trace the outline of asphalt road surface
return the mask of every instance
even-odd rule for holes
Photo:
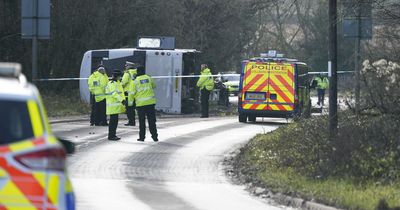
[[[286,120],[270,119],[262,123],[260,118],[257,123],[249,124],[238,123],[237,117],[210,118],[206,119],[177,117],[158,119],[159,142],[153,142],[148,132],[145,142],[137,142],[138,134],[138,127],[131,127],[123,126],[125,121],[121,120],[116,134],[123,138],[119,141],[107,141],[108,127],[90,127],[88,122],[73,122],[52,124],[53,131],[59,136],[77,143],[77,152],[68,158],[68,171],[72,181],[77,200],[77,210],[129,210],[136,209],[145,210],[149,209],[160,210],[176,209],[183,210],[223,209],[232,210],[281,209],[286,207],[273,205],[269,202],[250,195],[243,187],[232,184],[224,173],[222,162],[229,152],[245,143],[256,134],[268,132],[287,122]]]

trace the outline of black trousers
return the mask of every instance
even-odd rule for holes
[[[126,108],[126,112],[128,120],[128,124],[132,124],[135,125],[135,103],[133,103],[133,106],[128,106],[128,99],[127,101],[128,94],[126,93],[125,92],[126,100],[125,104]]]
[[[317,89],[318,97],[318,105],[320,105],[320,104],[324,105],[325,90],[326,89]]]
[[[204,87],[201,91],[201,116],[204,117],[208,117],[209,115],[209,99],[210,91],[205,88]]]
[[[114,115],[110,115],[109,127],[108,138],[111,138],[116,136],[116,131],[118,124],[118,114],[112,114]]]
[[[95,101],[95,98],[92,94],[91,100],[92,104],[91,108],[90,123],[93,124],[98,125],[105,124],[107,123],[106,110],[106,101],[104,98],[102,101],[98,102]]]
[[[146,125],[145,120],[147,116],[148,123],[149,125],[149,129],[153,139],[157,139],[158,137],[158,135],[156,125],[155,105],[145,105],[147,106],[136,107],[137,111],[138,111],[139,125],[139,138],[144,140],[145,139],[146,129]]]

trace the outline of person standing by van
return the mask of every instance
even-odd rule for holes
[[[109,80],[104,67],[100,66],[96,71],[91,74],[88,80],[88,82],[89,90],[92,96],[92,102],[90,120],[90,125],[93,126],[93,125],[100,126],[105,126],[109,124],[107,124],[106,109],[106,101],[105,88],[108,84]]]
[[[107,115],[110,115],[109,128],[108,136],[108,140],[112,140],[115,141],[120,140],[120,138],[116,136],[116,131],[118,124],[118,115],[125,112],[125,97],[124,93],[123,88],[120,81],[121,77],[121,72],[118,70],[114,70],[112,74],[112,79],[108,84],[105,91],[107,95],[106,102],[106,111]]]
[[[211,92],[214,88],[214,83],[211,71],[208,67],[207,64],[202,64],[201,67],[201,74],[196,86],[200,88],[201,99],[200,97],[201,103],[201,118],[208,118],[209,116],[209,96]]]

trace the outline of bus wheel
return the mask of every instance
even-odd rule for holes
[[[244,123],[248,122],[247,121],[247,115],[243,114],[239,114],[239,122]]]
[[[256,120],[256,116],[249,116],[248,119],[248,121],[253,122],[257,121]]]

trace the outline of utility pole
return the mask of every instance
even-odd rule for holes
[[[329,133],[330,140],[333,140],[337,133],[338,120],[337,109],[337,20],[337,0],[329,0],[329,60],[328,64],[329,76]]]
[[[361,36],[361,20],[359,15],[358,18],[358,25],[357,36],[355,40],[355,78],[356,82],[355,87],[355,111],[356,115],[358,115],[360,111],[360,60]]]
[[[32,28],[33,32],[32,43],[32,82],[35,83],[37,78],[38,58],[38,6],[38,0],[33,0],[33,9],[32,7],[33,15],[33,20],[35,20],[31,23],[33,24]]]

